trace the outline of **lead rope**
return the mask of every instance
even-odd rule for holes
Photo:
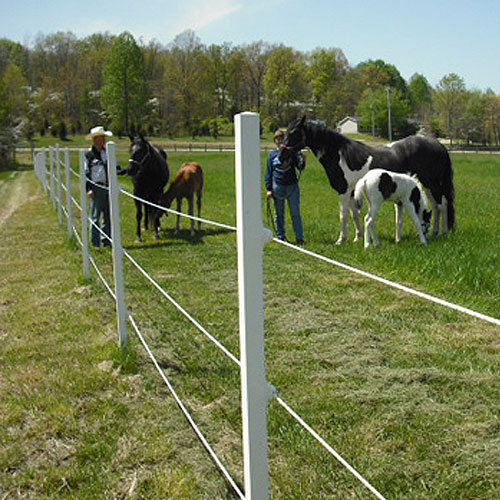
[[[268,224],[271,228],[275,237],[277,237],[277,233],[275,223],[275,219],[272,207],[271,206],[271,198],[267,196],[266,200],[267,208],[267,214]]]

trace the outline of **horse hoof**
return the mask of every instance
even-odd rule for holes
[[[136,244],[137,243],[141,243],[142,242],[142,238],[138,237],[135,239]]]

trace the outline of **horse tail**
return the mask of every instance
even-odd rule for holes
[[[354,192],[354,199],[356,206],[359,210],[361,210],[363,203],[363,195],[365,186],[365,182],[363,177],[356,184]]]
[[[448,173],[444,179],[443,186],[443,195],[446,199],[447,203],[447,208],[448,230],[454,229],[455,225],[455,215],[454,194],[453,171],[451,161],[448,154],[448,158],[449,166]]]

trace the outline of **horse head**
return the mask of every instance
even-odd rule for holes
[[[424,209],[422,214],[422,218],[421,222],[422,230],[424,237],[427,242],[429,241],[429,234],[431,223],[432,211],[430,210]]]
[[[281,163],[285,163],[292,157],[301,151],[306,145],[306,138],[305,125],[306,117],[305,115],[294,120],[288,125],[285,141],[279,154],[279,159]]]
[[[128,135],[131,141],[130,148],[130,153],[129,166],[128,171],[129,175],[134,176],[140,171],[151,155],[151,146],[141,133],[137,136]]]

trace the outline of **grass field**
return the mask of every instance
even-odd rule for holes
[[[493,499],[500,489],[500,441],[498,437],[500,410],[500,347],[497,327],[398,292],[272,243],[265,248],[265,318],[268,379],[290,405],[388,499]],[[194,437],[132,334],[130,354],[125,358],[117,351],[113,304],[97,279],[82,282],[79,249],[65,241],[65,227],[57,228],[57,218],[30,172],[18,172],[0,182],[25,186],[25,200],[1,227],[0,315],[2,340],[0,498],[233,498],[225,484]],[[405,223],[402,243],[394,244],[393,207],[382,208],[377,225],[382,247],[365,252],[361,244],[334,245],[339,230],[338,198],[328,186],[324,172],[309,153],[308,166],[301,179],[303,218],[308,249],[498,318],[500,291],[499,268],[500,246],[495,215],[499,213],[500,159],[497,155],[454,155],[458,229],[452,234],[421,247],[409,219]],[[127,262],[127,302],[167,373],[208,438],[235,477],[242,482],[239,376],[236,367],[151,289]],[[157,243],[149,232],[142,243],[134,243],[135,225],[132,201],[122,196],[123,240],[128,250],[166,290],[234,353],[238,354],[238,311],[235,233],[205,226],[201,237],[191,241],[187,228],[176,238],[168,228]],[[374,498],[273,402],[268,409],[272,499]],[[235,225],[233,154],[191,154],[205,168],[204,218]],[[111,282],[112,274],[109,252],[99,251],[94,256]],[[169,156],[174,170],[189,157],[174,152]],[[162,225],[171,229],[175,220],[162,218]]]

